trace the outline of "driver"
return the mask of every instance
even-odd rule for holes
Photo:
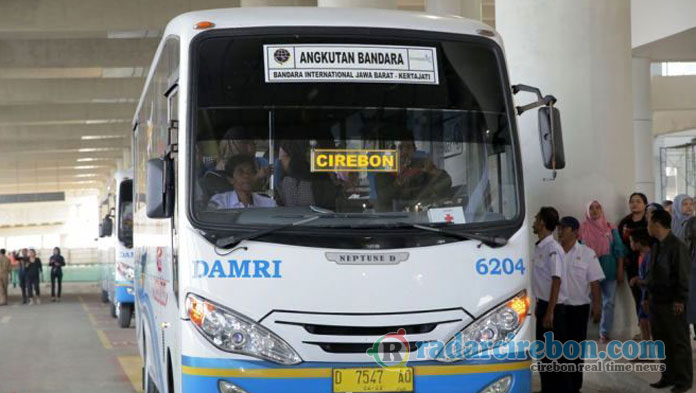
[[[225,175],[227,179],[233,187],[232,191],[217,194],[212,197],[209,202],[209,207],[213,209],[231,209],[251,207],[276,207],[276,202],[272,199],[252,191],[254,187],[254,182],[257,174],[257,170],[253,156],[243,155],[238,155],[228,159],[225,165]]]
[[[433,203],[449,197],[452,184],[451,178],[447,172],[441,169],[437,168],[430,157],[419,157],[413,140],[403,140],[399,145],[399,167],[397,173],[380,173],[376,175],[377,194],[377,205],[380,210],[392,210],[400,211],[404,202],[408,205],[418,202],[425,204]]]

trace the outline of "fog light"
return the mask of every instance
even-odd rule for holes
[[[247,391],[229,382],[222,380],[220,380],[218,384],[219,389],[220,393],[248,393]]]
[[[506,376],[499,379],[482,390],[481,389],[480,393],[507,393],[512,385],[512,376]]]

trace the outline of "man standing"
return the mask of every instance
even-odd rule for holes
[[[0,305],[7,305],[8,295],[9,276],[11,272],[11,264],[9,259],[6,255],[6,249],[0,249]]]
[[[28,300],[27,296],[26,279],[26,265],[29,259],[28,252],[28,248],[23,248],[21,251],[21,255],[16,258],[19,264],[19,282],[23,300],[23,304],[27,304]]]
[[[563,261],[566,275],[562,278],[566,297],[565,306],[566,324],[565,339],[581,343],[587,339],[587,323],[590,312],[590,303],[592,303],[592,314],[594,323],[599,323],[602,309],[601,302],[601,290],[599,282],[605,278],[602,268],[594,251],[590,248],[578,242],[578,232],[580,225],[579,221],[573,217],[568,216],[562,218],[558,226],[558,235],[560,243],[564,251]],[[583,379],[583,371],[576,371],[568,374],[570,387],[569,392],[577,393],[581,391]],[[584,361],[582,357],[570,361],[579,367]]]
[[[562,259],[563,251],[552,235],[559,221],[558,212],[552,207],[542,207],[536,217],[532,228],[538,239],[534,252],[532,264],[532,287],[533,293],[537,300],[535,309],[536,323],[536,339],[543,341],[545,332],[553,332],[555,340],[564,341],[565,318],[563,304],[565,300],[561,290],[561,279],[564,274]],[[563,378],[564,374],[540,370],[542,392],[548,393],[567,392],[567,378]],[[541,361],[546,364],[552,361],[545,357]]]
[[[666,368],[658,382],[650,385],[655,388],[662,388],[674,385],[671,391],[675,393],[687,392],[692,387],[693,372],[692,357],[687,320],[685,311],[689,288],[690,259],[687,247],[671,231],[671,215],[666,211],[655,211],[649,220],[648,232],[659,241],[653,247],[646,280],[648,291],[647,305],[654,340],[664,341],[666,358],[664,362]]]

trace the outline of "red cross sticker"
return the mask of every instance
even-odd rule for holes
[[[445,218],[445,221],[449,223],[454,221],[454,218],[451,214],[447,213],[444,218]]]

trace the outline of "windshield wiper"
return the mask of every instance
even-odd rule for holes
[[[293,222],[289,224],[281,225],[245,234],[246,235],[235,235],[219,239],[216,242],[216,246],[222,248],[231,248],[245,240],[250,240],[264,236],[268,234],[288,228],[305,224],[323,217],[322,215],[316,215]]]
[[[218,248],[230,248],[235,246],[245,240],[251,240],[279,231],[289,228],[302,225],[323,218],[346,219],[353,219],[358,218],[362,219],[369,218],[404,218],[408,216],[404,215],[383,215],[367,213],[334,213],[327,209],[318,208],[317,210],[311,209],[315,211],[320,210],[326,211],[328,213],[320,213],[288,224],[276,226],[242,235],[234,235],[219,239],[215,243]]]
[[[407,216],[401,215],[382,215],[366,213],[326,213],[322,214],[318,214],[287,224],[273,227],[241,235],[234,235],[216,240],[216,246],[224,249],[231,248],[246,240],[251,240],[265,236],[269,234],[289,228],[302,225],[323,218],[402,218]],[[385,225],[388,227],[408,227],[438,233],[447,236],[455,237],[462,240],[477,240],[489,245],[496,246],[503,246],[507,244],[507,239],[496,236],[490,236],[472,232],[462,231],[456,231],[418,224],[400,222],[395,225]]]
[[[508,242],[508,240],[502,237],[496,236],[490,236],[472,232],[464,231],[456,231],[418,224],[400,223],[402,227],[411,227],[417,229],[438,233],[444,235],[458,238],[464,240],[477,240],[488,245],[497,246],[505,246]]]

